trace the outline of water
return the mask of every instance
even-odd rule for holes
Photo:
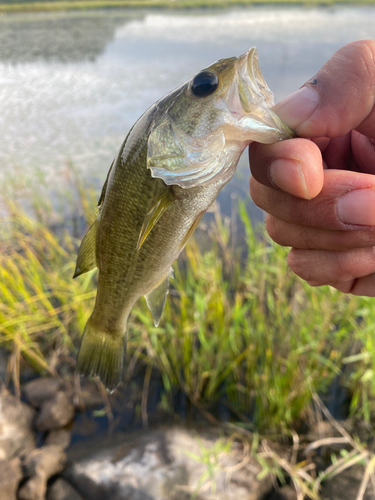
[[[46,13],[0,16],[0,161],[2,173],[34,177],[41,171],[53,185],[62,182],[65,165],[72,165],[90,181],[98,184],[102,183],[112,160],[130,127],[149,105],[199,70],[218,58],[241,54],[254,44],[258,47],[261,68],[270,87],[278,100],[295,90],[314,74],[339,47],[353,40],[375,37],[375,7],[336,7],[331,8],[277,7],[256,7],[244,9],[187,11],[183,12],[117,10],[74,13]],[[248,169],[244,168],[247,160],[243,157],[236,179],[230,183],[231,191],[247,192]]]

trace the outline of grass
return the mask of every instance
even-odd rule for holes
[[[312,288],[291,274],[286,265],[287,250],[273,244],[263,235],[263,228],[253,228],[243,201],[237,208],[246,234],[240,245],[230,220],[222,217],[218,208],[214,207],[214,220],[204,223],[175,266],[175,277],[161,325],[155,328],[143,297],[135,306],[129,321],[128,362],[132,358],[148,366],[147,375],[156,368],[162,375],[166,397],[172,401],[175,389],[183,390],[194,405],[208,413],[217,401],[222,401],[245,428],[270,433],[285,432],[298,426],[305,417],[314,393],[325,393],[334,377],[339,377],[352,393],[351,410],[353,415],[371,422],[375,411],[375,346],[374,335],[375,313],[372,299],[345,296],[328,287]],[[21,358],[40,371],[54,373],[60,355],[76,355],[80,335],[92,309],[95,294],[96,272],[91,272],[77,279],[72,279],[79,239],[75,236],[71,221],[57,214],[47,196],[44,202],[32,202],[29,217],[15,201],[4,200],[0,255],[0,344],[12,351],[13,367],[19,367]],[[77,205],[73,211],[89,223],[94,215],[94,195],[77,184],[70,202]],[[13,374],[15,380],[19,376],[17,368]]]
[[[375,492],[375,456],[372,447],[361,441],[355,434],[351,435],[342,424],[333,418],[318,395],[314,394],[315,415],[319,422],[323,416],[331,428],[331,435],[335,434],[340,437],[328,436],[322,439],[309,440],[292,431],[289,445],[282,445],[261,437],[258,433],[249,433],[241,434],[235,431],[225,436],[223,432],[211,447],[205,447],[200,438],[196,437],[200,453],[194,454],[185,450],[185,454],[204,466],[204,470],[195,485],[188,489],[193,493],[192,498],[196,498],[199,493],[209,490],[213,497],[218,490],[217,481],[224,473],[226,477],[226,489],[230,491],[233,482],[238,484],[232,474],[250,466],[251,473],[260,465],[257,479],[272,478],[273,485],[287,486],[289,493],[283,492],[282,498],[291,496],[297,500],[320,500],[328,497],[329,490],[332,492],[342,480],[341,474],[345,474],[344,483],[351,500],[362,500]],[[351,467],[355,467],[356,474],[353,482],[348,481],[348,474]],[[330,460],[321,459],[330,452]],[[327,481],[332,481],[327,492]],[[357,475],[362,468],[362,476]]]
[[[158,329],[153,328],[148,313],[139,309],[134,311],[130,344],[135,348],[140,343],[145,344],[147,361],[152,362],[163,374],[166,389],[170,390],[175,386],[182,388],[192,401],[204,407],[219,398],[223,398],[228,406],[248,427],[276,431],[282,427],[286,430],[301,417],[308,406],[313,392],[326,390],[334,377],[340,374],[341,358],[350,350],[358,328],[355,319],[359,300],[345,297],[330,288],[313,289],[289,273],[286,263],[286,251],[264,239],[260,241],[242,204],[239,209],[246,236],[246,260],[240,265],[241,257],[233,253],[230,230],[216,211],[216,222],[211,228],[212,248],[202,253],[195,239],[190,243],[179,267],[175,269],[175,290],[166,309],[164,321]]]
[[[244,201],[234,208],[239,215],[243,231],[237,232],[235,218],[223,217],[216,203],[210,217],[204,220],[174,267],[175,274],[163,319],[157,329],[142,297],[134,307],[129,322],[126,380],[130,378],[136,364],[145,367],[145,380],[140,412],[147,422],[147,399],[151,373],[161,373],[164,387],[162,406],[175,411],[173,394],[182,390],[191,402],[213,423],[220,422],[214,411],[218,402],[227,406],[233,420],[223,424],[229,433],[208,450],[202,448],[197,460],[207,466],[193,493],[197,495],[201,489],[209,487],[214,495],[217,470],[221,469],[221,457],[230,452],[233,441],[243,443],[243,465],[253,457],[261,466],[260,478],[269,474],[282,484],[289,482],[295,489],[298,499],[320,500],[321,485],[355,465],[363,467],[363,477],[355,500],[363,500],[369,482],[375,485],[375,456],[367,445],[332,418],[318,395],[325,395],[333,379],[338,378],[350,391],[351,416],[371,430],[375,419],[375,344],[374,337],[375,313],[372,299],[346,296],[328,287],[311,288],[288,270],[286,260],[287,250],[275,245],[265,236],[263,227],[253,227]],[[42,181],[37,188],[20,189],[9,183],[1,204],[0,273],[0,346],[10,351],[9,369],[17,390],[22,369],[29,366],[42,374],[62,375],[64,360],[74,364],[81,334],[93,307],[96,283],[95,270],[73,281],[76,252],[84,230],[94,219],[96,194],[76,180],[63,196],[40,194]],[[327,437],[311,443],[301,442],[296,432],[323,418],[329,421],[340,437]],[[323,469],[317,470],[313,460],[318,449],[332,446],[331,458]],[[282,452],[269,439],[280,438],[294,442]],[[75,218],[66,217],[66,212],[75,214]]]
[[[54,373],[54,367],[59,354],[74,351],[73,339],[77,339],[88,318],[89,308],[95,296],[93,272],[80,282],[71,279],[74,268],[74,256],[78,245],[72,234],[71,221],[65,225],[62,217],[52,210],[52,199],[45,198],[35,191],[31,197],[30,216],[26,214],[19,203],[11,200],[21,193],[13,191],[11,182],[8,186],[8,198],[3,198],[0,247],[0,345],[10,348],[15,356],[20,355],[32,364],[35,369]],[[57,233],[50,227],[60,227]]]
[[[352,4],[358,5],[359,4],[365,5],[374,4],[375,0],[312,0],[56,0],[34,1],[26,0],[18,2],[11,0],[0,2],[0,13],[28,12],[37,11],[76,10],[104,8],[162,8],[167,9],[216,8],[220,8],[234,6],[248,6],[260,4],[278,4],[317,5]]]

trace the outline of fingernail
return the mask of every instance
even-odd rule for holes
[[[306,199],[311,199],[307,187],[301,164],[298,160],[290,159],[277,159],[270,165],[270,176],[274,184],[284,191],[293,195]]]
[[[345,194],[338,199],[336,207],[336,214],[339,220],[346,224],[365,225],[375,225],[375,189],[369,189],[361,189],[352,191]]]
[[[308,87],[303,87],[292,94],[276,105],[273,109],[282,120],[292,128],[295,128],[310,117],[317,107],[319,103],[319,96],[317,92]]]

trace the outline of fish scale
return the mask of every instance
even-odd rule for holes
[[[208,67],[150,107],[131,129],[111,167],[99,201],[99,216],[82,241],[77,260],[75,277],[97,266],[99,270],[97,295],[93,312],[85,328],[77,364],[78,371],[84,375],[98,375],[109,390],[114,390],[121,377],[126,343],[126,323],[131,310],[138,298],[144,295],[153,316],[154,324],[158,325],[167,297],[172,264],[177,258],[202,216],[215,200],[219,192],[234,174],[240,156],[247,145],[253,140],[270,143],[293,137],[293,131],[278,118],[268,106],[272,100],[272,94],[265,83],[258,66],[256,49],[252,48],[240,57],[221,60]]]

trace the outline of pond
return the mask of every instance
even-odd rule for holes
[[[0,134],[1,138],[0,161],[2,174],[34,178],[42,173],[51,185],[63,183],[66,167],[71,165],[96,187],[102,184],[113,158],[132,124],[152,103],[198,71],[217,59],[241,54],[254,44],[258,48],[261,68],[277,101],[298,88],[341,46],[352,40],[375,37],[375,6],[291,7],[258,6],[246,8],[182,11],[106,10],[102,11],[5,15],[0,17]],[[228,187],[231,193],[247,193],[248,168],[245,155],[235,177]]]

